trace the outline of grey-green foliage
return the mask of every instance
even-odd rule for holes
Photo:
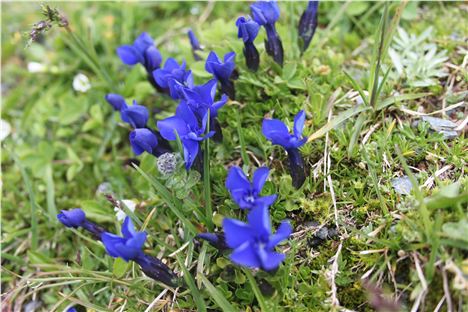
[[[436,44],[430,41],[432,33],[432,27],[428,27],[424,32],[419,35],[412,34],[408,34],[404,29],[400,27],[397,32],[392,45],[389,49],[389,55],[395,68],[390,72],[390,77],[395,80],[401,78],[406,85],[413,87],[426,87],[438,84],[438,79],[447,75],[443,65],[448,59],[446,50],[439,50]]]

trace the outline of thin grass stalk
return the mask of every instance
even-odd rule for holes
[[[203,168],[204,175],[203,178],[204,189],[205,205],[205,213],[207,224],[209,231],[213,231],[212,214],[213,214],[211,202],[211,195],[210,172],[210,161],[209,157],[210,141],[208,138],[204,140],[204,152],[203,159],[204,157]],[[208,134],[210,130],[210,110],[207,111],[208,116],[206,125],[206,134]]]

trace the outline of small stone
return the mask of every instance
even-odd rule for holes
[[[323,240],[326,240],[328,236],[328,228],[325,226],[324,226],[314,235],[317,237]]]
[[[331,239],[337,236],[338,236],[339,233],[337,229],[333,227],[334,228],[329,228],[328,231],[328,238]]]
[[[456,138],[458,136],[458,132],[455,130],[457,126],[458,125],[449,120],[433,117],[428,116],[424,116],[423,115],[422,120],[429,123],[430,127],[435,131],[443,135],[443,138],[447,140]]]
[[[24,310],[22,311],[29,312],[33,312],[38,310],[42,304],[42,302],[37,300],[34,300],[29,302],[24,306]]]
[[[391,183],[393,187],[398,194],[407,195],[409,195],[411,191],[412,187],[412,184],[408,176],[407,177],[406,175],[401,177],[395,178],[391,181]]]

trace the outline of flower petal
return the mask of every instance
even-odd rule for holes
[[[130,238],[134,236],[137,232],[135,230],[132,220],[127,216],[123,222],[121,230],[124,238]]]
[[[143,60],[141,56],[136,49],[132,46],[126,45],[124,45],[117,48],[117,53],[120,58],[124,64],[129,65],[134,65],[138,63],[143,63],[144,60]]]
[[[294,123],[294,134],[298,139],[301,138],[304,126],[306,116],[304,110],[302,110],[295,116]]]
[[[238,248],[236,248],[230,256],[231,261],[235,262],[234,263],[252,268],[256,268],[260,267],[261,264],[257,256],[254,248],[251,244],[247,242]]]
[[[236,248],[245,243],[250,241],[254,239],[254,234],[250,226],[247,224],[238,220],[234,219],[225,218],[223,221],[223,229],[225,234],[226,244],[231,248]]]
[[[197,156],[199,149],[199,145],[198,141],[190,140],[182,140],[183,147],[184,151],[184,155],[185,165],[186,170],[190,169]]]
[[[176,116],[173,116],[157,122],[157,126],[159,130],[162,137],[167,140],[177,140],[176,131],[179,137],[185,136],[189,130],[187,124],[184,120]]]
[[[269,169],[266,167],[261,167],[257,169],[253,175],[252,184],[254,190],[258,192],[256,193],[260,193],[268,177],[269,173]]]
[[[269,209],[266,205],[261,207],[256,207],[250,211],[247,217],[249,226],[254,230],[257,237],[269,237],[271,233],[271,224],[269,212]]]
[[[272,249],[279,243],[284,240],[285,240],[291,235],[292,231],[292,227],[288,221],[283,221],[278,228],[276,233],[270,237],[267,247],[267,249]]]
[[[281,121],[277,119],[264,119],[262,126],[262,132],[266,138],[274,144],[280,145],[286,148],[290,147],[289,146],[289,140],[290,136],[289,131],[285,124]]]
[[[246,190],[250,189],[251,184],[244,173],[241,168],[237,166],[232,166],[229,170],[225,184],[227,189],[232,193],[234,190],[243,189],[241,190]]]

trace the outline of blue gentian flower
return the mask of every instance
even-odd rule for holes
[[[182,89],[183,95],[186,102],[190,108],[197,116],[201,120],[206,114],[209,109],[210,111],[210,119],[213,120],[217,117],[219,109],[227,102],[228,98],[225,94],[222,95],[220,100],[215,102],[214,97],[215,99],[217,84],[217,79],[213,79],[200,86],[195,86],[192,88],[186,88]]]
[[[257,207],[269,207],[276,199],[278,195],[263,196],[259,196],[269,174],[269,169],[265,167],[258,168],[253,175],[252,183],[249,181],[240,167],[235,166],[230,168],[226,181],[226,187],[230,193],[233,199],[241,209],[253,209]]]
[[[123,108],[127,107],[124,97],[118,94],[117,94],[110,93],[105,96],[106,101],[112,106],[114,110],[119,111]]]
[[[79,208],[74,208],[76,209],[66,210],[62,210],[60,211],[62,212],[57,215],[58,220],[67,227],[76,228],[81,227],[84,223],[86,220],[86,216],[83,210]]]
[[[193,78],[192,74],[190,70],[186,70],[186,64],[184,60],[180,66],[174,58],[168,58],[165,63],[163,68],[158,69],[153,72],[154,78],[158,85],[165,89],[168,89],[171,97],[174,99],[180,99],[180,89],[183,87],[193,87]]]
[[[189,170],[198,154],[199,150],[199,142],[209,138],[214,135],[214,130],[205,135],[205,131],[207,124],[208,113],[205,115],[200,122],[194,113],[185,101],[182,101],[177,108],[175,116],[170,117],[158,122],[157,125],[162,137],[170,141],[177,140],[177,134],[183,144],[185,165],[186,169]]]
[[[266,50],[269,55],[273,57],[274,61],[281,66],[283,65],[284,54],[281,40],[276,30],[275,25],[280,16],[280,11],[276,1],[258,1],[250,6],[252,15],[254,20],[260,25],[264,26],[267,33],[267,39],[265,42]]]
[[[237,18],[236,25],[238,28],[238,38],[242,38],[244,43],[244,47],[243,52],[246,60],[246,64],[249,69],[253,71],[257,71],[259,66],[259,55],[258,51],[253,43],[258,34],[260,26],[258,23],[250,19],[246,19],[244,16]]]
[[[303,137],[302,133],[303,131],[305,120],[305,112],[302,110],[295,116],[293,133],[290,135],[288,128],[282,121],[275,119],[264,119],[262,126],[262,132],[267,139],[273,143],[271,144],[280,145],[287,150],[289,161],[290,173],[292,178],[293,186],[299,189],[305,181],[304,164],[299,148],[307,141],[307,137]]]
[[[292,232],[292,228],[288,221],[283,221],[280,225],[276,233],[272,235],[268,207],[264,206],[253,209],[248,215],[248,224],[238,220],[225,218],[223,221],[223,227],[225,235],[225,239],[228,246],[233,249],[230,259],[237,264],[251,268],[260,268],[266,271],[271,271],[276,269],[285,258],[285,255],[274,251],[275,246],[282,241],[288,238]]]
[[[318,20],[317,18],[319,1],[309,1],[306,9],[301,16],[298,27],[299,38],[300,37],[302,41],[300,45],[301,50],[302,54],[308,47],[313,37],[318,24]]]
[[[142,248],[146,240],[147,232],[137,232],[135,229],[131,219],[127,216],[124,221],[121,229],[123,237],[107,232],[103,233],[101,236],[102,241],[108,254],[114,258],[119,257],[123,259],[128,262],[130,260],[134,260],[142,256],[143,252]]]
[[[87,220],[85,212],[79,208],[75,208],[68,210],[63,210],[57,215],[57,219],[65,226],[71,228],[77,228],[82,227],[93,235],[96,239],[100,239],[101,234],[105,231],[103,228]]]
[[[195,236],[199,239],[206,240],[209,244],[218,249],[222,251],[223,250],[229,249],[230,248],[226,245],[225,238],[223,233],[211,233],[205,232],[207,233],[200,233]]]
[[[207,72],[213,74],[214,78],[220,82],[221,86],[222,92],[228,95],[230,99],[235,99],[235,91],[233,82],[230,80],[232,75],[235,68],[235,52],[230,52],[224,55],[224,61],[223,63],[215,52],[211,51],[208,56],[206,61],[205,68]]]
[[[158,142],[157,137],[152,131],[146,128],[140,128],[134,130],[129,134],[129,138],[132,149],[135,154],[138,155],[142,154],[145,150],[147,153],[154,154],[157,150]]]
[[[202,58],[195,52],[197,51],[201,51],[203,50],[201,47],[199,42],[192,29],[189,29],[188,33],[187,34],[189,38],[190,43],[192,48],[192,53],[195,60],[196,61],[200,61]]]
[[[135,40],[133,45],[124,45],[117,48],[117,53],[122,61],[124,63],[132,66],[138,63],[142,64],[146,69],[149,73],[159,67],[162,61],[162,57],[158,49],[154,45],[153,40],[148,33],[144,32]]]
[[[144,106],[140,105],[134,100],[132,106],[126,106],[121,109],[121,117],[123,121],[131,125],[134,129],[141,128],[145,128],[149,118],[149,114],[148,109]]]

